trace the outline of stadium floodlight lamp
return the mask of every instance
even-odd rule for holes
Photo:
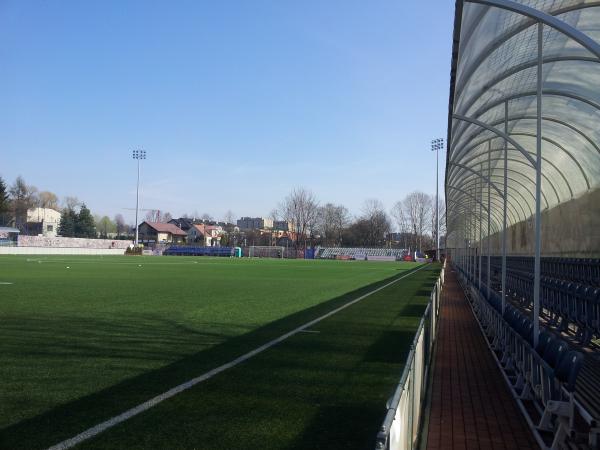
[[[133,150],[133,159],[140,160],[145,160],[146,158],[146,151],[144,150]]]
[[[435,201],[436,233],[436,259],[439,261],[439,202],[439,151],[444,149],[444,138],[439,138],[431,141],[431,151],[436,151],[436,196]]]
[[[139,241],[138,219],[139,207],[139,191],[140,169],[140,160],[146,160],[146,151],[141,149],[135,149],[132,153],[133,160],[137,160],[137,176],[136,199],[136,205],[135,228],[135,245],[137,248]]]

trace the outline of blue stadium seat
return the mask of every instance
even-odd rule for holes
[[[535,351],[539,354],[537,355],[543,356],[544,353],[546,349],[555,338],[553,334],[545,330],[544,330],[540,332],[538,339],[538,343],[535,349]]]
[[[542,356],[543,360],[552,368],[556,368],[562,359],[567,353],[569,348],[567,343],[561,339],[554,339],[546,347]]]
[[[583,364],[584,358],[582,353],[575,351],[569,351],[563,357],[555,370],[555,375],[569,392],[573,392],[575,389],[575,385],[578,374]]]

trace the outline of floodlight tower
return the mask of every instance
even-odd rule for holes
[[[139,241],[138,223],[139,201],[139,191],[140,169],[140,160],[146,160],[146,151],[139,149],[137,150],[133,150],[133,159],[137,161],[137,175],[136,198],[136,204],[135,227],[135,245],[137,248]]]
[[[439,226],[439,178],[439,151],[444,149],[444,138],[439,138],[431,141],[431,151],[436,151],[436,195],[435,202],[436,232],[436,258],[439,263],[440,257],[439,253],[440,251]]]

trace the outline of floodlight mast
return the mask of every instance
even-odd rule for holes
[[[133,159],[137,160],[137,174],[136,197],[136,203],[135,226],[135,247],[138,247],[139,243],[138,217],[139,207],[139,191],[140,169],[140,160],[146,160],[146,151],[139,149],[137,150],[133,150]]]
[[[439,151],[444,149],[444,138],[439,138],[431,141],[431,151],[436,151],[436,195],[435,202],[436,232],[436,259],[439,263],[440,259],[440,250],[439,227],[439,177]]]

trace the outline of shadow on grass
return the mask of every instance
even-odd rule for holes
[[[396,345],[400,343],[412,342],[414,335],[414,331],[398,331],[394,330],[385,332],[371,345],[366,354],[364,360],[370,362],[378,362],[403,364],[405,362],[410,350],[410,345],[400,348]],[[397,343],[394,345],[391,343]]]
[[[43,448],[71,437],[101,422],[188,380],[225,363],[304,323],[322,315],[343,304],[417,268],[415,268],[363,287],[328,301],[278,320],[245,334],[230,339],[207,349],[185,357],[168,365],[122,381],[113,386],[58,406],[37,416],[6,427],[0,431],[0,448],[14,450]],[[107,332],[106,323],[86,323],[89,333],[101,329],[103,334]],[[64,318],[64,330],[71,330],[78,327],[78,319],[70,319]],[[112,353],[102,354],[97,347],[94,352],[95,357],[111,358],[116,356]],[[63,357],[69,352],[68,348],[55,349],[57,355]],[[152,339],[156,340],[165,339],[170,340],[174,337],[153,335]]]
[[[342,406],[321,406],[309,425],[302,434],[293,444],[290,448],[297,449],[329,449],[374,448],[375,438],[372,432],[373,426],[377,427],[372,418],[381,416],[382,408],[367,408],[355,405]],[[352,424],[352,426],[340,426],[340,424]]]

